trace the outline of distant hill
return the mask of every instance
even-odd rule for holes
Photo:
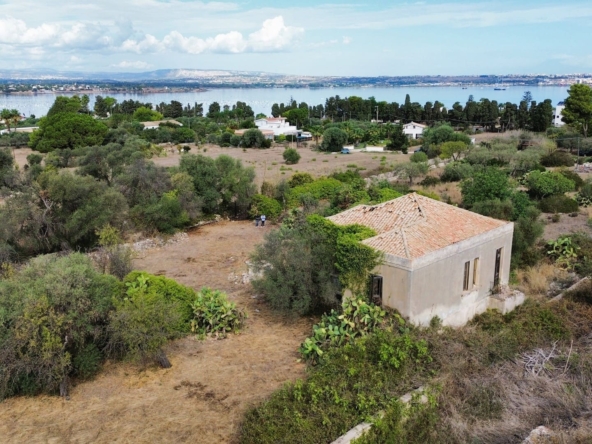
[[[221,70],[177,69],[164,69],[146,72],[132,73],[104,72],[93,72],[59,71],[48,69],[0,69],[0,79],[7,80],[50,80],[73,81],[79,80],[96,81],[124,81],[128,82],[147,81],[184,80],[196,80],[222,78],[245,77],[267,77],[271,78],[284,77],[283,75],[260,72]]]
[[[60,71],[48,69],[0,69],[0,83],[22,83],[26,84],[50,82],[61,83],[82,82],[92,84],[102,83],[113,84],[133,84],[146,86],[161,85],[212,87],[287,87],[295,88],[322,87],[373,86],[389,87],[393,86],[443,86],[492,85],[499,82],[500,75],[463,75],[451,76],[439,75],[405,76],[378,76],[366,77],[344,76],[310,76],[281,74],[256,71],[214,70],[202,69],[163,69],[145,72],[90,72]],[[592,74],[572,74],[568,75],[504,75],[503,80],[505,85],[563,85],[583,81],[592,84]]]

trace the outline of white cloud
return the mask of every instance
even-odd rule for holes
[[[255,52],[270,52],[282,50],[291,45],[293,41],[300,37],[305,32],[303,28],[289,26],[285,26],[283,16],[278,16],[272,19],[265,20],[261,29],[249,35],[248,46]]]
[[[352,42],[352,38],[347,36],[344,36],[342,42],[343,44],[347,45],[351,43]]]
[[[9,17],[0,19],[0,44],[12,45],[27,48],[42,48],[87,49],[91,50],[109,48],[121,43],[122,39],[127,37],[132,31],[131,25],[126,23],[117,23],[110,26],[98,23],[91,23],[75,22],[68,26],[56,23],[44,23],[36,27],[30,27],[22,20]]]
[[[112,64],[111,67],[117,68],[132,69],[147,69],[152,67],[153,65],[150,64],[146,62],[140,61],[120,61],[122,62],[116,64]]]
[[[128,39],[120,46],[123,51],[139,53],[160,52],[168,49],[189,54],[200,54],[204,52],[225,53],[264,52],[273,52],[287,50],[303,34],[304,30],[298,27],[286,26],[282,16],[278,16],[272,19],[265,20],[261,29],[250,34],[247,39],[239,31],[233,31],[204,39],[196,37],[186,37],[177,31],[172,31],[161,40],[149,34],[139,39]]]

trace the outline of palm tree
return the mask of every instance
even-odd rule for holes
[[[314,126],[310,128],[310,132],[314,139],[316,144],[318,145],[319,144],[319,140],[323,133],[322,127],[318,126]]]
[[[4,123],[10,133],[11,126],[14,122],[15,129],[21,118],[19,111],[15,109],[10,110],[8,109],[2,109],[0,112],[0,118]]]

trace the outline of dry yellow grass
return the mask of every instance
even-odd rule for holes
[[[357,168],[362,168],[362,172],[373,172],[377,175],[382,165],[388,171],[392,170],[396,164],[407,162],[410,155],[397,152],[357,152],[345,155],[338,153],[324,153],[311,149],[311,144],[297,148],[301,158],[297,165],[286,165],[283,158],[284,146],[276,145],[269,149],[261,149],[251,148],[244,151],[240,148],[227,148],[209,144],[203,145],[199,149],[192,144],[190,153],[202,155],[215,158],[223,154],[241,160],[243,165],[254,167],[256,174],[255,182],[260,186],[263,181],[277,183],[284,179],[288,180],[292,175],[298,172],[305,172],[310,174],[314,177],[326,176],[336,171],[343,171],[356,168],[348,168],[348,165],[353,165]],[[165,157],[154,157],[151,161],[160,166],[170,167],[179,165],[180,155],[176,153],[170,153]]]
[[[285,320],[270,313],[266,305],[253,297],[250,287],[228,278],[231,273],[238,274],[245,270],[245,259],[256,243],[260,242],[267,229],[256,228],[249,222],[225,222],[204,227],[192,233],[186,241],[153,250],[136,260],[134,267],[173,278],[181,283],[197,288],[207,285],[227,291],[230,299],[249,312],[246,327],[239,335],[232,335],[225,339],[200,341],[191,336],[171,343],[165,350],[173,366],[169,369],[152,368],[142,370],[131,364],[117,363],[107,365],[95,380],[80,384],[72,389],[70,402],[54,397],[13,398],[0,403],[0,443],[228,443],[234,439],[246,408],[268,396],[285,383],[304,376],[305,365],[298,362],[297,347],[311,331],[311,319]]]
[[[443,183],[437,185],[433,187],[423,188],[427,191],[435,192],[437,194],[441,197],[442,201],[447,202],[448,198],[450,198],[450,201],[454,204],[460,204],[462,201],[462,196],[460,188],[459,183],[453,182]]]
[[[517,271],[517,278],[519,282],[520,289],[529,296],[545,295],[552,280],[565,277],[566,271],[560,269],[549,263],[542,262],[538,265]]]

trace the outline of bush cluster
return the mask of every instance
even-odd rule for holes
[[[546,167],[559,167],[563,166],[570,167],[574,165],[574,161],[573,156],[566,152],[557,150],[549,154],[542,157],[540,161],[541,164]]]
[[[89,378],[99,371],[106,357],[134,359],[146,364],[156,361],[164,367],[171,366],[162,348],[169,340],[188,334],[194,325],[201,334],[204,327],[208,333],[236,331],[243,317],[222,293],[206,290],[199,294],[165,277],[134,271],[120,281],[116,277],[102,274],[95,270],[90,258],[79,253],[63,256],[39,256],[20,271],[6,274],[0,280],[0,399],[19,394],[58,393],[67,397],[71,381]]]
[[[360,442],[404,442],[422,444],[426,442],[457,443],[507,438],[507,428],[498,431],[490,426],[493,421],[502,421],[506,414],[514,414],[509,410],[510,402],[504,402],[503,387],[496,383],[492,374],[499,375],[499,366],[518,357],[520,353],[557,342],[567,350],[580,339],[587,337],[591,330],[592,310],[584,303],[574,302],[568,299],[555,303],[529,301],[506,316],[494,310],[475,317],[468,328],[458,329],[439,328],[434,321],[434,328],[418,329],[402,324],[399,318],[387,318],[383,327],[343,345],[327,349],[316,365],[310,367],[305,380],[289,384],[247,413],[241,427],[240,442],[245,444],[281,442],[288,443],[308,443],[331,442],[358,424],[369,420],[376,424]],[[396,399],[420,385],[425,385],[435,376],[446,383],[426,390],[427,404],[419,403],[419,393],[406,408]],[[576,381],[589,373],[589,354],[580,365],[572,360],[568,378],[581,388],[589,386]],[[535,422],[547,417],[550,403],[527,410]],[[375,414],[385,411],[384,419],[376,421]],[[577,398],[581,403],[587,394],[585,389]],[[563,372],[564,359],[556,362]],[[454,427],[460,419],[464,422],[462,428]],[[518,385],[523,388],[524,378],[519,377]],[[538,400],[549,395],[537,392]],[[483,424],[482,428],[475,427],[476,423]]]
[[[554,195],[542,199],[539,203],[539,207],[542,212],[547,213],[573,213],[579,211],[579,205],[577,201],[564,195]]]
[[[343,302],[340,312],[332,309],[329,314],[323,314],[320,323],[313,326],[313,335],[305,340],[300,347],[299,351],[307,361],[317,362],[329,347],[341,346],[353,340],[357,337],[364,336],[375,330],[380,324],[385,317],[386,313],[381,307],[368,303],[363,299],[350,298]]]

